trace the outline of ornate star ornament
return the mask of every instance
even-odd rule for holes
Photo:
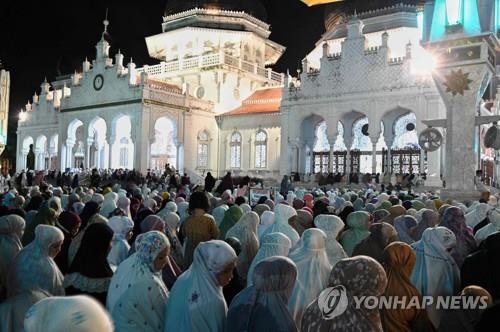
[[[443,83],[446,87],[446,92],[451,92],[453,96],[459,94],[463,96],[465,90],[470,90],[469,84],[473,81],[469,77],[469,73],[463,73],[461,68],[457,71],[451,71],[449,75],[445,75],[446,81]]]

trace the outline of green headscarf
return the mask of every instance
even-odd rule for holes
[[[369,213],[362,211],[357,211],[349,214],[347,218],[347,224],[350,228],[344,232],[341,239],[341,243],[346,253],[351,256],[354,248],[358,243],[370,235],[369,226],[370,228]]]
[[[25,232],[22,239],[23,246],[27,245],[33,241],[35,237],[35,228],[39,225],[46,225],[55,226],[57,218],[56,213],[54,209],[48,207],[48,202],[44,201],[41,206],[38,212],[33,219],[31,223],[27,225]]]
[[[424,208],[425,208],[425,204],[422,201],[418,200],[412,200],[411,203],[412,203],[412,207],[416,210],[418,211]]]
[[[220,234],[219,239],[220,239],[224,240],[226,235],[227,231],[237,223],[243,214],[243,212],[241,208],[237,205],[233,205],[225,212],[224,217],[219,227],[220,230]]]
[[[383,209],[388,210],[392,207],[392,203],[388,201],[383,201],[385,202],[382,202],[378,208],[375,209],[377,210],[381,210]]]

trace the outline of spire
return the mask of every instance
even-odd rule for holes
[[[102,33],[101,40],[97,43],[96,48],[97,50],[96,61],[100,61],[98,60],[105,61],[102,59],[108,59],[109,55],[109,49],[110,45],[109,44],[104,37],[108,33],[107,31],[109,23],[108,16],[108,11],[106,8],[106,16],[104,20],[103,21],[104,29]]]
[[[102,38],[104,39],[104,35],[107,34],[107,29],[110,22],[109,23],[108,16],[108,8],[106,8],[106,10],[105,19],[103,20],[104,30],[102,34]]]

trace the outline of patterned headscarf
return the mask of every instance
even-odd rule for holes
[[[138,257],[141,262],[149,267],[151,271],[155,271],[154,265],[154,261],[160,252],[166,248],[170,246],[169,242],[167,238],[164,234],[157,231],[151,231],[140,235],[137,237],[135,247]]]
[[[120,264],[113,277],[109,288],[106,307],[111,312],[119,299],[128,289],[134,285],[145,282],[149,282],[154,278],[157,284],[166,289],[154,266],[154,262],[159,253],[165,249],[171,247],[166,235],[157,231],[151,231],[138,236],[135,243],[136,252],[129,257]]]
[[[382,327],[378,307],[371,310],[365,307],[357,308],[353,297],[369,296],[373,296],[377,297],[383,294],[387,284],[387,279],[386,274],[383,268],[378,262],[371,258],[366,256],[358,256],[350,258],[342,259],[334,266],[331,272],[328,283],[328,287],[344,286],[347,299],[347,307],[344,313],[330,320],[324,320],[316,299],[306,308],[302,321],[302,332],[329,331],[373,331],[382,332]]]

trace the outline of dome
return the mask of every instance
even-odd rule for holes
[[[187,0],[168,0],[165,11],[165,15],[170,15],[195,8],[215,9],[221,9],[235,11],[242,11],[254,17],[264,21],[266,20],[267,16],[266,10],[259,0]]]
[[[369,1],[363,0],[351,0],[351,1],[335,3],[331,3],[325,6],[324,24],[327,31],[337,24],[341,23],[346,16],[353,15],[355,11],[360,12],[385,8],[400,4],[413,5],[420,5],[425,1],[421,0],[373,0]]]

